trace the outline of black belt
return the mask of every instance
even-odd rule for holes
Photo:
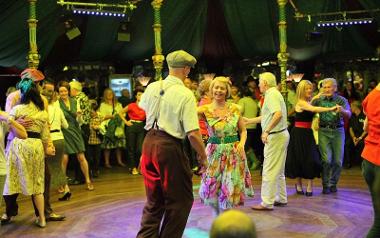
[[[328,129],[335,129],[343,127],[343,125],[334,125],[322,124],[318,127]]]
[[[60,130],[58,129],[54,129],[56,130],[50,130],[50,133],[60,132]]]
[[[286,128],[283,129],[278,131],[269,132],[268,134],[276,134],[284,131],[288,129]]]
[[[28,138],[35,138],[40,139],[41,138],[41,134],[37,132],[35,132],[27,131]]]

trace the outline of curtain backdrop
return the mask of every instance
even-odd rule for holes
[[[185,49],[197,57],[228,58],[275,58],[278,50],[278,9],[276,0],[230,0],[226,1],[218,0],[165,0],[161,10],[162,34],[162,45],[164,54],[177,49]],[[131,42],[117,42],[117,33],[120,23],[120,18],[112,17],[78,16],[74,17],[83,35],[70,41],[65,36],[62,27],[61,15],[64,9],[51,0],[37,0],[37,6],[38,29],[37,39],[42,65],[62,63],[72,61],[118,61],[150,59],[154,52],[154,40],[152,27],[153,21],[153,10],[149,1],[141,1],[130,17],[130,22]],[[375,47],[380,44],[379,35],[376,31],[376,23],[369,26],[353,26],[340,29],[333,28],[315,29],[316,19],[295,21],[293,8],[288,3],[287,8],[288,32],[288,41],[290,56],[297,60],[306,60],[317,57],[343,57],[370,56],[374,55]],[[28,3],[24,0],[0,1],[0,66],[24,68],[27,64],[26,57],[29,49],[27,24],[28,12]],[[380,7],[380,0],[339,1],[323,0],[314,1],[306,0],[297,0],[296,4],[301,12],[310,13],[338,11],[354,8],[358,3],[362,9],[372,9]],[[305,36],[312,31],[319,31],[323,33],[323,39],[310,39]],[[119,0],[109,0],[114,3]]]

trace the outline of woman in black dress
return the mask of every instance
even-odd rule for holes
[[[337,106],[328,108],[322,107],[316,107],[311,105],[311,101],[313,93],[312,84],[309,80],[302,80],[297,87],[296,93],[297,97],[297,101],[295,107],[295,125],[291,131],[287,155],[285,173],[287,178],[296,178],[297,182],[295,186],[297,194],[305,194],[302,187],[302,178],[307,180],[306,196],[312,196],[312,187],[313,179],[320,176],[321,168],[319,155],[311,127],[314,114],[316,113],[336,110]]]

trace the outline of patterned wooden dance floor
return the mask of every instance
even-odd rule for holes
[[[34,217],[32,206],[30,199],[24,196],[19,198],[19,215],[13,219],[11,224],[0,226],[0,238],[15,237],[86,237],[90,238],[111,237],[135,237],[138,228],[145,199],[142,175],[134,176],[127,174],[125,168],[114,168],[103,172],[100,178],[94,181],[95,191],[86,191],[84,185],[71,186],[73,194],[70,201],[60,202],[56,200],[60,195],[53,190],[51,198],[53,209],[58,213],[62,213],[67,216],[66,220],[61,222],[49,222],[44,230],[33,225]],[[369,228],[373,218],[372,206],[369,194],[359,168],[353,168],[349,170],[343,170],[338,193],[326,195],[321,194],[320,178],[315,181],[314,197],[308,197],[295,194],[294,180],[287,180],[288,196],[288,207],[276,207],[274,211],[252,211],[250,206],[260,201],[260,189],[261,179],[257,170],[253,174],[253,179],[255,191],[255,197],[247,200],[244,207],[239,208],[253,219],[256,224],[258,232],[258,237],[306,237],[310,238],[329,237],[337,238],[342,237],[364,237]],[[199,177],[194,177],[195,202],[188,221],[184,236],[188,238],[206,238],[213,219],[212,209],[201,204],[196,193],[199,185]],[[4,211],[4,204],[0,210]]]

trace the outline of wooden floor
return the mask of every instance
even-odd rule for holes
[[[92,238],[103,237],[135,237],[138,228],[145,199],[142,175],[134,176],[128,174],[124,168],[114,168],[110,170],[104,170],[99,179],[94,181],[95,191],[86,191],[84,185],[72,186],[73,195],[70,201],[60,202],[56,200],[60,195],[53,191],[51,198],[53,208],[55,212],[65,214],[67,219],[61,222],[49,222],[46,228],[42,229],[33,225],[34,216],[31,201],[26,197],[19,197],[19,215],[15,217],[13,223],[0,227],[0,238],[11,237],[88,237]],[[313,238],[330,237],[338,238],[343,237],[365,237],[373,218],[372,207],[369,194],[359,168],[353,168],[349,170],[343,170],[338,193],[326,195],[321,194],[320,179],[315,181],[314,197],[307,197],[295,194],[294,185],[294,180],[287,180],[288,196],[288,206],[275,208],[272,212],[255,211],[251,210],[250,205],[260,202],[260,176],[256,170],[253,174],[253,179],[255,191],[255,198],[247,200],[244,207],[238,208],[250,216],[256,224],[258,232],[258,237],[290,237],[294,238],[303,237]],[[184,235],[188,238],[203,238],[207,237],[213,218],[211,209],[201,204],[196,193],[199,185],[199,177],[195,177],[194,182],[195,200]]]

